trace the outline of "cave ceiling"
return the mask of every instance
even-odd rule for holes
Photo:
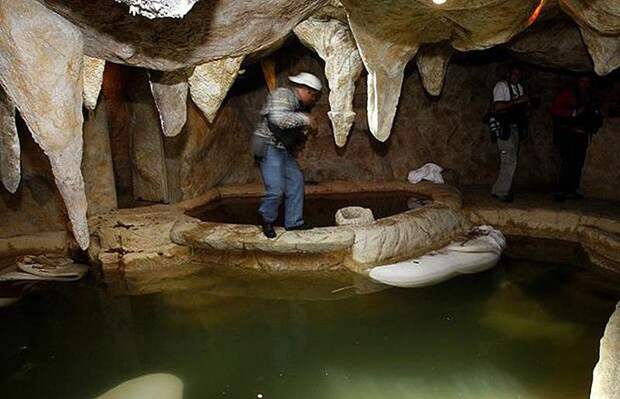
[[[355,116],[352,105],[356,81],[365,68],[367,75],[367,112],[369,131],[380,141],[388,140],[398,105],[405,68],[414,58],[424,86],[430,95],[440,95],[447,67],[453,53],[503,46],[516,57],[538,65],[576,71],[593,71],[600,75],[608,74],[620,66],[620,0],[447,0],[441,5],[428,0],[266,0],[0,0],[0,152],[0,170],[3,183],[13,193],[19,184],[19,144],[14,127],[14,112],[19,111],[36,141],[48,157],[77,241],[83,249],[89,246],[83,178],[81,174],[83,107],[93,110],[96,105],[106,61],[149,69],[150,84],[164,134],[172,137],[180,132],[187,118],[184,100],[189,97],[211,122],[245,60],[255,60],[278,47],[291,35],[296,35],[302,43],[324,60],[329,89],[330,116],[336,144],[343,147]]]

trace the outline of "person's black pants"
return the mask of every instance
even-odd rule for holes
[[[558,141],[561,158],[561,168],[559,186],[559,191],[563,193],[574,193],[579,189],[582,171],[590,139],[588,133],[581,133],[566,129],[562,129],[558,134]]]

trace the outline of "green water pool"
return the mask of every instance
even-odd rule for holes
[[[522,261],[503,261],[496,269],[474,276],[464,276],[436,286],[420,289],[389,289],[363,295],[352,295],[335,300],[300,300],[289,294],[286,300],[239,296],[230,291],[226,297],[195,289],[136,296],[116,295],[86,282],[70,285],[46,285],[32,292],[15,305],[0,310],[0,390],[2,398],[92,398],[126,380],[149,373],[163,372],[177,375],[185,384],[185,398],[310,399],[378,399],[587,398],[604,326],[620,295],[587,270],[568,266]]]

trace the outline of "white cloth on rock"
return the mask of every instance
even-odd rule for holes
[[[413,184],[416,184],[423,180],[430,181],[434,183],[443,184],[444,182],[441,172],[443,171],[443,168],[433,163],[428,163],[423,166],[415,170],[410,171],[408,175],[408,181]]]

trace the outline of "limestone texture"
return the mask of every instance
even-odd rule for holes
[[[4,186],[10,193],[14,194],[18,188],[21,176],[20,157],[20,147],[15,118],[15,107],[4,91],[0,87],[0,177]]]
[[[82,161],[82,168],[84,179],[86,196],[89,204],[88,216],[111,211],[118,207],[111,149],[110,145],[108,121],[105,99],[102,99],[99,106],[90,114],[83,127],[84,137],[84,153]]]
[[[238,74],[243,57],[233,57],[231,58],[225,58],[196,66],[188,80],[191,97],[194,102],[212,124],[217,112],[228,91]]]
[[[619,302],[614,312],[607,323],[603,337],[600,342],[599,359],[594,369],[592,385],[589,399],[617,399],[620,395],[620,304]]]
[[[198,0],[114,0],[129,5],[129,12],[133,15],[140,15],[150,19],[157,18],[163,18],[167,17],[176,18],[181,18],[187,14]]]
[[[83,43],[81,34],[75,26],[37,2],[28,0],[18,2],[0,1],[0,14],[4,17],[0,27],[0,82],[26,122],[34,138],[49,158],[57,186],[64,200],[75,237],[81,248],[88,248],[89,237],[86,219],[87,204],[80,167],[82,155],[82,67]]]
[[[593,64],[588,52],[587,48],[582,39],[578,25],[569,19],[563,18],[555,18],[535,24],[506,44],[511,54],[521,61],[543,66],[580,72],[586,72],[593,70]]]
[[[556,239],[575,242],[581,244],[594,264],[602,268],[615,273],[620,273],[620,215],[614,202],[590,200],[584,203],[558,205],[549,198],[541,198],[535,195],[524,196],[513,204],[502,204],[481,199],[479,195],[472,194],[468,199],[464,209],[472,223],[479,224],[490,224],[507,234],[543,238]]]
[[[449,243],[457,236],[461,234],[469,227],[469,223],[460,212],[441,205],[432,205],[385,218],[380,219],[373,224],[360,226],[349,226],[355,231],[355,242],[352,248],[351,259],[353,263],[350,267],[359,272],[363,271],[370,267],[405,259],[412,258],[442,247]]]
[[[158,111],[162,129],[164,135],[170,137],[175,136],[180,133],[187,119],[187,98],[188,88],[187,73],[184,69],[180,71],[166,72],[151,71],[149,74],[149,81],[152,94]]]
[[[116,63],[143,67],[152,70],[171,71],[202,64],[224,58],[235,58],[277,47],[295,26],[326,4],[326,0],[274,0],[263,2],[230,0],[210,1],[198,1],[182,19],[170,18],[159,18],[151,19],[130,15],[126,6],[109,0],[96,0],[96,6],[85,7],[83,0],[40,0],[43,4],[79,28],[84,38],[84,51],[86,55]],[[138,1],[129,0],[134,5],[176,4],[171,0]]]
[[[427,92],[434,96],[439,96],[443,86],[448,63],[453,52],[452,47],[446,43],[426,46],[419,51],[416,58],[417,67],[421,77],[422,83]]]
[[[105,68],[105,61],[100,59],[84,56],[83,59],[83,68],[82,72],[83,80],[83,103],[86,108],[91,111],[95,109],[102,86],[103,82],[103,76]]]
[[[325,62],[325,75],[329,83],[329,98],[330,110],[327,114],[332,123],[334,139],[337,146],[342,147],[346,144],[346,140],[355,118],[355,112],[353,112],[353,98],[355,90],[355,83],[358,79],[362,71],[362,62],[354,40],[347,24],[337,19],[310,18],[296,26],[294,32],[304,45],[314,50]]]

